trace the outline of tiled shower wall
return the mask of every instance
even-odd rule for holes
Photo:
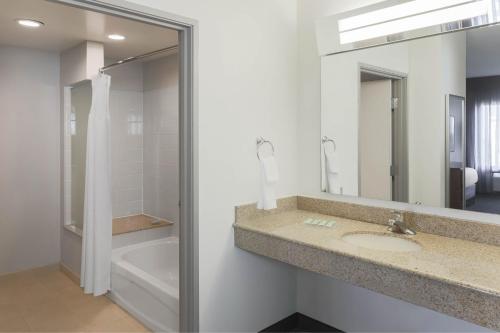
[[[179,164],[178,115],[179,111],[178,82],[178,55],[174,54],[145,63],[133,63],[120,66],[107,72],[111,77],[110,100],[112,160],[112,200],[113,218],[140,214],[142,213],[175,222],[179,222]],[[73,201],[77,199],[83,204],[83,198],[74,195]],[[173,233],[176,234],[178,229],[177,224]]]
[[[113,191],[113,217],[134,215],[142,213],[175,222],[179,221],[179,186],[178,115],[179,111],[178,94],[178,55],[174,54],[145,63],[134,63],[121,66],[109,72],[111,76],[110,109],[112,122],[112,169]]]
[[[179,218],[179,147],[178,131],[179,99],[178,84],[179,80],[178,69],[178,54],[174,54],[146,63],[143,68],[144,108],[144,195],[143,199],[144,213],[175,222],[176,231]]]
[[[112,160],[112,191],[113,217],[118,217],[141,214],[143,210],[143,105],[143,87],[142,64],[137,63],[123,65],[109,71],[111,77],[110,100],[111,130]]]

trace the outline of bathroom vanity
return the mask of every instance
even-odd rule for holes
[[[322,274],[399,299],[496,330],[500,330],[500,226],[496,225],[409,212],[402,212],[404,220],[418,233],[413,236],[398,234],[388,231],[388,221],[394,213],[390,209],[373,207],[333,200],[318,199],[298,196],[279,200],[278,209],[268,212],[257,210],[255,204],[236,207],[236,221],[234,225],[236,246],[247,251],[293,265],[300,268]]]
[[[321,124],[304,126],[315,140],[300,143],[309,150],[300,169],[299,192],[311,194],[316,197],[294,197],[281,200],[276,210],[266,212],[256,210],[254,205],[241,206],[236,209],[235,242],[239,248],[333,278],[330,285],[337,286],[336,279],[495,330],[500,330],[500,140],[500,50],[497,42],[500,38],[500,10],[489,1],[393,1],[389,0],[319,19],[315,22],[317,52],[321,65],[321,87],[317,95],[321,102]],[[369,308],[352,316],[355,320],[365,320],[365,314],[372,315]],[[316,294],[318,307],[333,300]],[[327,311],[312,310],[325,318]],[[315,164],[308,162],[311,156],[317,157]],[[334,305],[342,306],[343,298]]]

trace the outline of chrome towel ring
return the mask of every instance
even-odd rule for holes
[[[335,140],[332,139],[326,136],[323,136],[322,139],[322,144],[324,145],[329,142],[333,144],[334,152],[337,150],[335,149],[337,149]]]
[[[275,154],[275,148],[272,142],[263,138],[264,137],[258,137],[256,141],[257,145],[257,156],[260,161],[261,159],[260,152],[260,148],[265,144],[271,145],[270,146],[272,150],[272,156],[276,155]]]

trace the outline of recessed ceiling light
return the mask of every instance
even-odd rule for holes
[[[107,36],[109,37],[107,38],[114,40],[124,40],[125,38],[125,36],[117,34],[112,34]]]
[[[43,22],[29,19],[17,19],[16,21],[21,25],[25,27],[32,28],[38,28],[44,25],[44,23]]]

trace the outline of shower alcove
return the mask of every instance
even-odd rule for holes
[[[178,54],[174,51],[153,58],[121,65],[105,72],[111,76],[109,104],[111,119],[111,143],[113,234],[113,248],[149,240],[178,235],[179,206],[178,131]],[[87,125],[92,96],[91,82],[86,80],[64,88],[64,130],[65,134],[64,149],[65,177],[64,187],[65,228],[78,234],[83,227],[83,211],[84,207]]]

